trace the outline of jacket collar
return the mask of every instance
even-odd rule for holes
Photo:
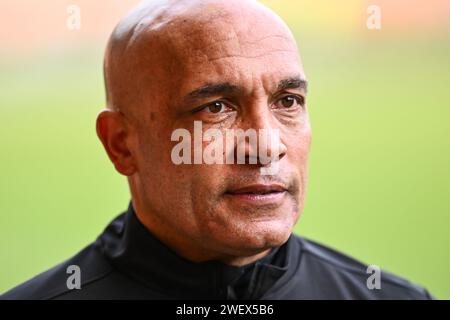
[[[137,218],[131,203],[128,210],[112,221],[98,238],[97,243],[104,254],[118,270],[143,283],[152,289],[165,294],[169,297],[195,299],[199,298],[208,299],[234,299],[239,298],[235,292],[240,288],[244,295],[240,294],[240,298],[255,299],[261,298],[273,287],[280,282],[287,282],[292,275],[292,271],[288,271],[292,264],[292,250],[293,242],[292,235],[286,243],[280,247],[272,250],[269,255],[249,265],[241,267],[228,265],[218,261],[212,261],[197,263],[189,261],[179,256],[156,238]]]

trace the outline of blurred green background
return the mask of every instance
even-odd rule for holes
[[[273,1],[264,1],[285,19],[296,35],[310,85],[308,101],[313,129],[313,136],[306,207],[295,229],[297,233],[333,247],[369,264],[374,264],[424,286],[439,299],[450,299],[450,55],[449,26],[439,17],[449,17],[449,6],[443,1],[430,1],[432,17],[418,18],[410,14],[422,9],[412,6],[401,9],[412,2],[399,1],[394,7],[389,1],[375,1],[383,11],[381,30],[368,30],[365,26],[367,1],[349,1],[344,5],[334,1]],[[53,12],[44,20],[37,20],[35,8],[22,1],[2,1],[0,43],[0,253],[0,293],[71,256],[94,239],[112,218],[127,207],[129,196],[126,180],[114,171],[95,134],[95,117],[104,104],[102,69],[103,47],[114,24],[135,1],[126,1],[113,8],[104,1],[79,1],[83,20],[80,30],[67,31],[65,24],[67,2],[42,1]],[[30,26],[22,33],[9,25],[15,15],[25,15]],[[100,11],[103,19],[94,19]]]

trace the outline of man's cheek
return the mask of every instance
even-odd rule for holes
[[[222,172],[226,165],[214,165],[201,164],[197,165],[190,165],[190,170],[188,167],[188,172],[193,182],[192,186],[194,186],[206,196],[213,196],[220,192],[223,181],[223,176]]]
[[[289,140],[288,148],[288,152],[290,151],[291,154],[297,158],[302,159],[302,161],[306,161],[308,157],[310,149],[311,141],[311,133],[308,129],[304,131],[300,131],[296,136],[292,137],[293,138]]]

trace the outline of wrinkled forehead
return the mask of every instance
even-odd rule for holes
[[[239,83],[254,81],[263,81],[276,83],[281,78],[292,75],[304,77],[296,43],[288,27],[273,13],[260,8],[252,10],[235,5],[231,8],[216,4],[212,5],[206,2],[181,13],[175,9],[173,15],[165,15],[158,18],[148,16],[149,24],[144,21],[139,25],[139,34],[132,44],[135,59],[141,62],[137,71],[147,74],[144,79],[160,87],[162,93],[177,88],[176,93],[170,93],[172,98],[208,83],[221,82]]]

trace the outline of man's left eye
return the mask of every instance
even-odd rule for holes
[[[274,104],[275,107],[281,109],[296,109],[299,107],[303,107],[304,105],[304,98],[300,96],[292,95],[287,95],[277,100]]]

